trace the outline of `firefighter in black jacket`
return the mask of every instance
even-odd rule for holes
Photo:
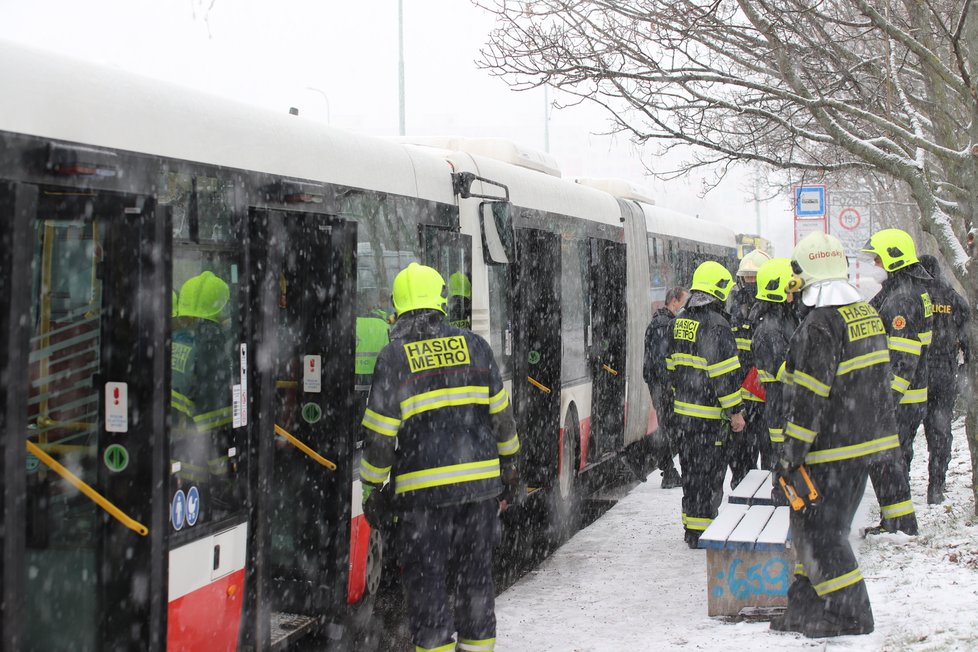
[[[909,471],[913,453],[913,439],[926,411],[928,375],[927,353],[932,337],[932,305],[925,284],[931,277],[918,263],[915,246],[910,235],[900,229],[884,229],[874,234],[863,250],[874,255],[874,262],[888,273],[879,293],[871,301],[884,323],[891,360],[892,376],[890,386],[897,402],[896,421],[903,454],[903,460],[894,460],[871,465],[870,475],[880,506],[882,523],[866,533],[875,533],[898,530],[915,536],[919,531],[910,492]]]
[[[811,638],[873,632],[874,620],[866,586],[849,541],[850,525],[865,489],[868,462],[889,454],[899,455],[899,444],[892,415],[894,400],[889,389],[890,371],[885,329],[875,309],[861,300],[858,290],[848,283],[848,262],[839,239],[817,231],[803,238],[793,250],[792,265],[803,288],[801,300],[811,308],[791,339],[786,365],[786,437],[776,474],[797,481],[799,467],[804,464],[814,484],[822,493],[820,500],[790,514],[791,528],[796,557],[795,575],[789,589],[786,614],[771,621],[772,630],[800,632]]]
[[[763,422],[768,438],[767,446],[761,446],[761,463],[763,469],[774,470],[784,438],[784,405],[782,399],[782,384],[789,342],[799,322],[793,299],[794,295],[787,292],[793,276],[790,260],[783,258],[774,258],[762,265],[757,274],[757,302],[752,310],[751,319],[753,325],[752,352],[759,379],[764,389]]]
[[[716,516],[721,499],[726,463],[724,448],[727,440],[727,417],[734,433],[740,433],[745,427],[740,389],[742,379],[735,341],[723,305],[733,281],[729,272],[717,262],[707,260],[695,270],[686,307],[676,316],[667,359],[674,395],[673,420],[678,442],[683,487],[682,514],[685,541],[690,548],[698,547],[699,537]]]
[[[929,454],[929,480],[927,498],[929,504],[938,504],[944,501],[945,478],[951,455],[952,435],[951,428],[954,405],[958,390],[957,376],[960,350],[964,364],[969,361],[970,349],[966,328],[970,311],[967,301],[943,279],[936,257],[929,255],[920,255],[920,263],[933,279],[926,284],[933,306],[933,337],[928,352],[928,396],[924,428]]]
[[[519,483],[516,460],[520,446],[509,401],[488,343],[473,332],[449,325],[445,318],[445,281],[433,268],[413,263],[396,276],[391,292],[398,318],[390,332],[391,342],[379,354],[363,422],[365,442],[360,471],[364,489],[364,514],[374,528],[384,520],[386,493],[378,490],[392,475],[399,555],[411,634],[416,650],[455,650],[455,632],[459,650],[493,650],[495,639],[493,547],[498,537],[498,497],[505,487],[509,491]]]
[[[658,466],[662,471],[661,487],[666,489],[680,487],[682,479],[673,462],[673,456],[678,452],[670,422],[672,410],[672,391],[669,381],[666,360],[675,317],[685,302],[689,292],[684,287],[674,287],[666,293],[665,304],[656,311],[646,330],[645,339],[645,355],[643,365],[643,377],[650,391],[653,405],[656,412],[662,442],[655,454]]]
[[[731,292],[727,302],[731,329],[735,337],[741,369],[741,382],[745,380],[754,367],[752,352],[752,326],[750,315],[756,301],[756,274],[760,267],[771,258],[768,254],[756,248],[741,259],[737,272],[737,285]],[[762,451],[769,452],[769,447],[760,438],[767,438],[762,417],[764,400],[744,387],[741,392],[744,403],[745,432],[728,443],[727,450],[728,465],[731,471],[731,487],[736,487],[751,469],[757,468],[758,453]]]

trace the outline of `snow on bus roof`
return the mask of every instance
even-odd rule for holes
[[[446,150],[462,152],[497,160],[515,166],[537,171],[556,177],[562,176],[558,162],[551,154],[528,148],[503,138],[472,138],[431,136],[433,137],[402,137],[397,140],[401,142]]]
[[[594,178],[578,177],[573,179],[575,183],[605,191],[614,196],[623,199],[630,199],[654,205],[655,201],[653,192],[649,189],[624,179],[618,178]]]
[[[11,132],[94,146],[162,156],[313,181],[320,181],[454,203],[454,196],[444,160],[408,149],[388,140],[350,133],[285,113],[280,113],[110,67],[0,41],[0,132]],[[439,184],[417,182],[425,174],[445,181]]]
[[[648,231],[666,236],[683,238],[707,244],[714,244],[731,247],[736,247],[736,238],[733,230],[721,224],[672,210],[639,202],[644,212]]]

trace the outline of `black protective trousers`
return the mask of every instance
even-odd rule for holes
[[[658,440],[652,453],[653,460],[657,468],[664,472],[675,468],[673,458],[678,452],[675,440],[674,426],[672,424],[672,403],[667,398],[667,390],[649,385],[653,406],[656,412],[658,427]]]
[[[823,496],[820,503],[801,512],[791,511],[790,522],[796,557],[795,581],[789,592],[788,617],[796,622],[814,623],[829,617],[857,622],[871,630],[873,625],[873,616],[867,589],[849,540],[852,521],[865,489],[867,474],[866,465],[858,460],[840,461],[807,466],[813,482]]]
[[[953,411],[958,392],[957,377],[957,361],[953,356],[936,354],[929,357],[929,373],[927,411],[923,421],[925,436],[927,441],[929,456],[928,468],[930,485],[943,492],[947,470],[951,456]]]
[[[912,457],[912,445],[913,437],[922,420],[925,408],[923,404],[906,404],[896,407],[895,417],[901,448],[884,456],[881,461],[873,462],[868,465],[869,473],[881,511],[882,523],[889,531],[899,530],[915,536],[918,532],[917,521],[912,502],[909,475],[909,464]]]
[[[732,433],[727,443],[727,464],[731,471],[731,487],[735,488],[751,470],[758,468],[758,457],[762,444],[761,437],[769,438],[766,424],[764,418],[764,403],[756,401],[750,401],[744,400],[744,415],[746,426],[740,433]]]
[[[455,631],[461,639],[479,641],[495,638],[493,549],[499,538],[498,501],[494,499],[452,505],[415,509],[400,513],[397,535],[398,552],[402,568],[402,581],[412,642],[419,648],[435,648],[453,643]]]
[[[726,421],[701,419],[676,415],[672,421],[676,428],[676,442],[678,447],[682,476],[682,515],[686,542],[691,543],[695,542],[716,516],[723,496],[723,483],[727,463],[724,442],[726,435]]]

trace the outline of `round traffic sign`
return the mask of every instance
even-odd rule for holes
[[[847,230],[854,230],[859,227],[861,220],[860,213],[854,208],[849,207],[841,210],[838,217],[838,220],[841,227]]]
[[[129,455],[127,449],[123,446],[119,444],[111,444],[104,450],[103,459],[107,468],[114,472],[121,472],[128,466],[129,460]]]

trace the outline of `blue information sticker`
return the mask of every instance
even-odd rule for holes
[[[185,494],[182,490],[178,490],[174,496],[171,503],[170,512],[171,522],[175,530],[180,530],[184,525],[187,515],[187,502]]]
[[[188,526],[194,526],[198,519],[200,512],[200,499],[198,490],[196,486],[193,486],[188,489],[187,495],[186,518]]]

